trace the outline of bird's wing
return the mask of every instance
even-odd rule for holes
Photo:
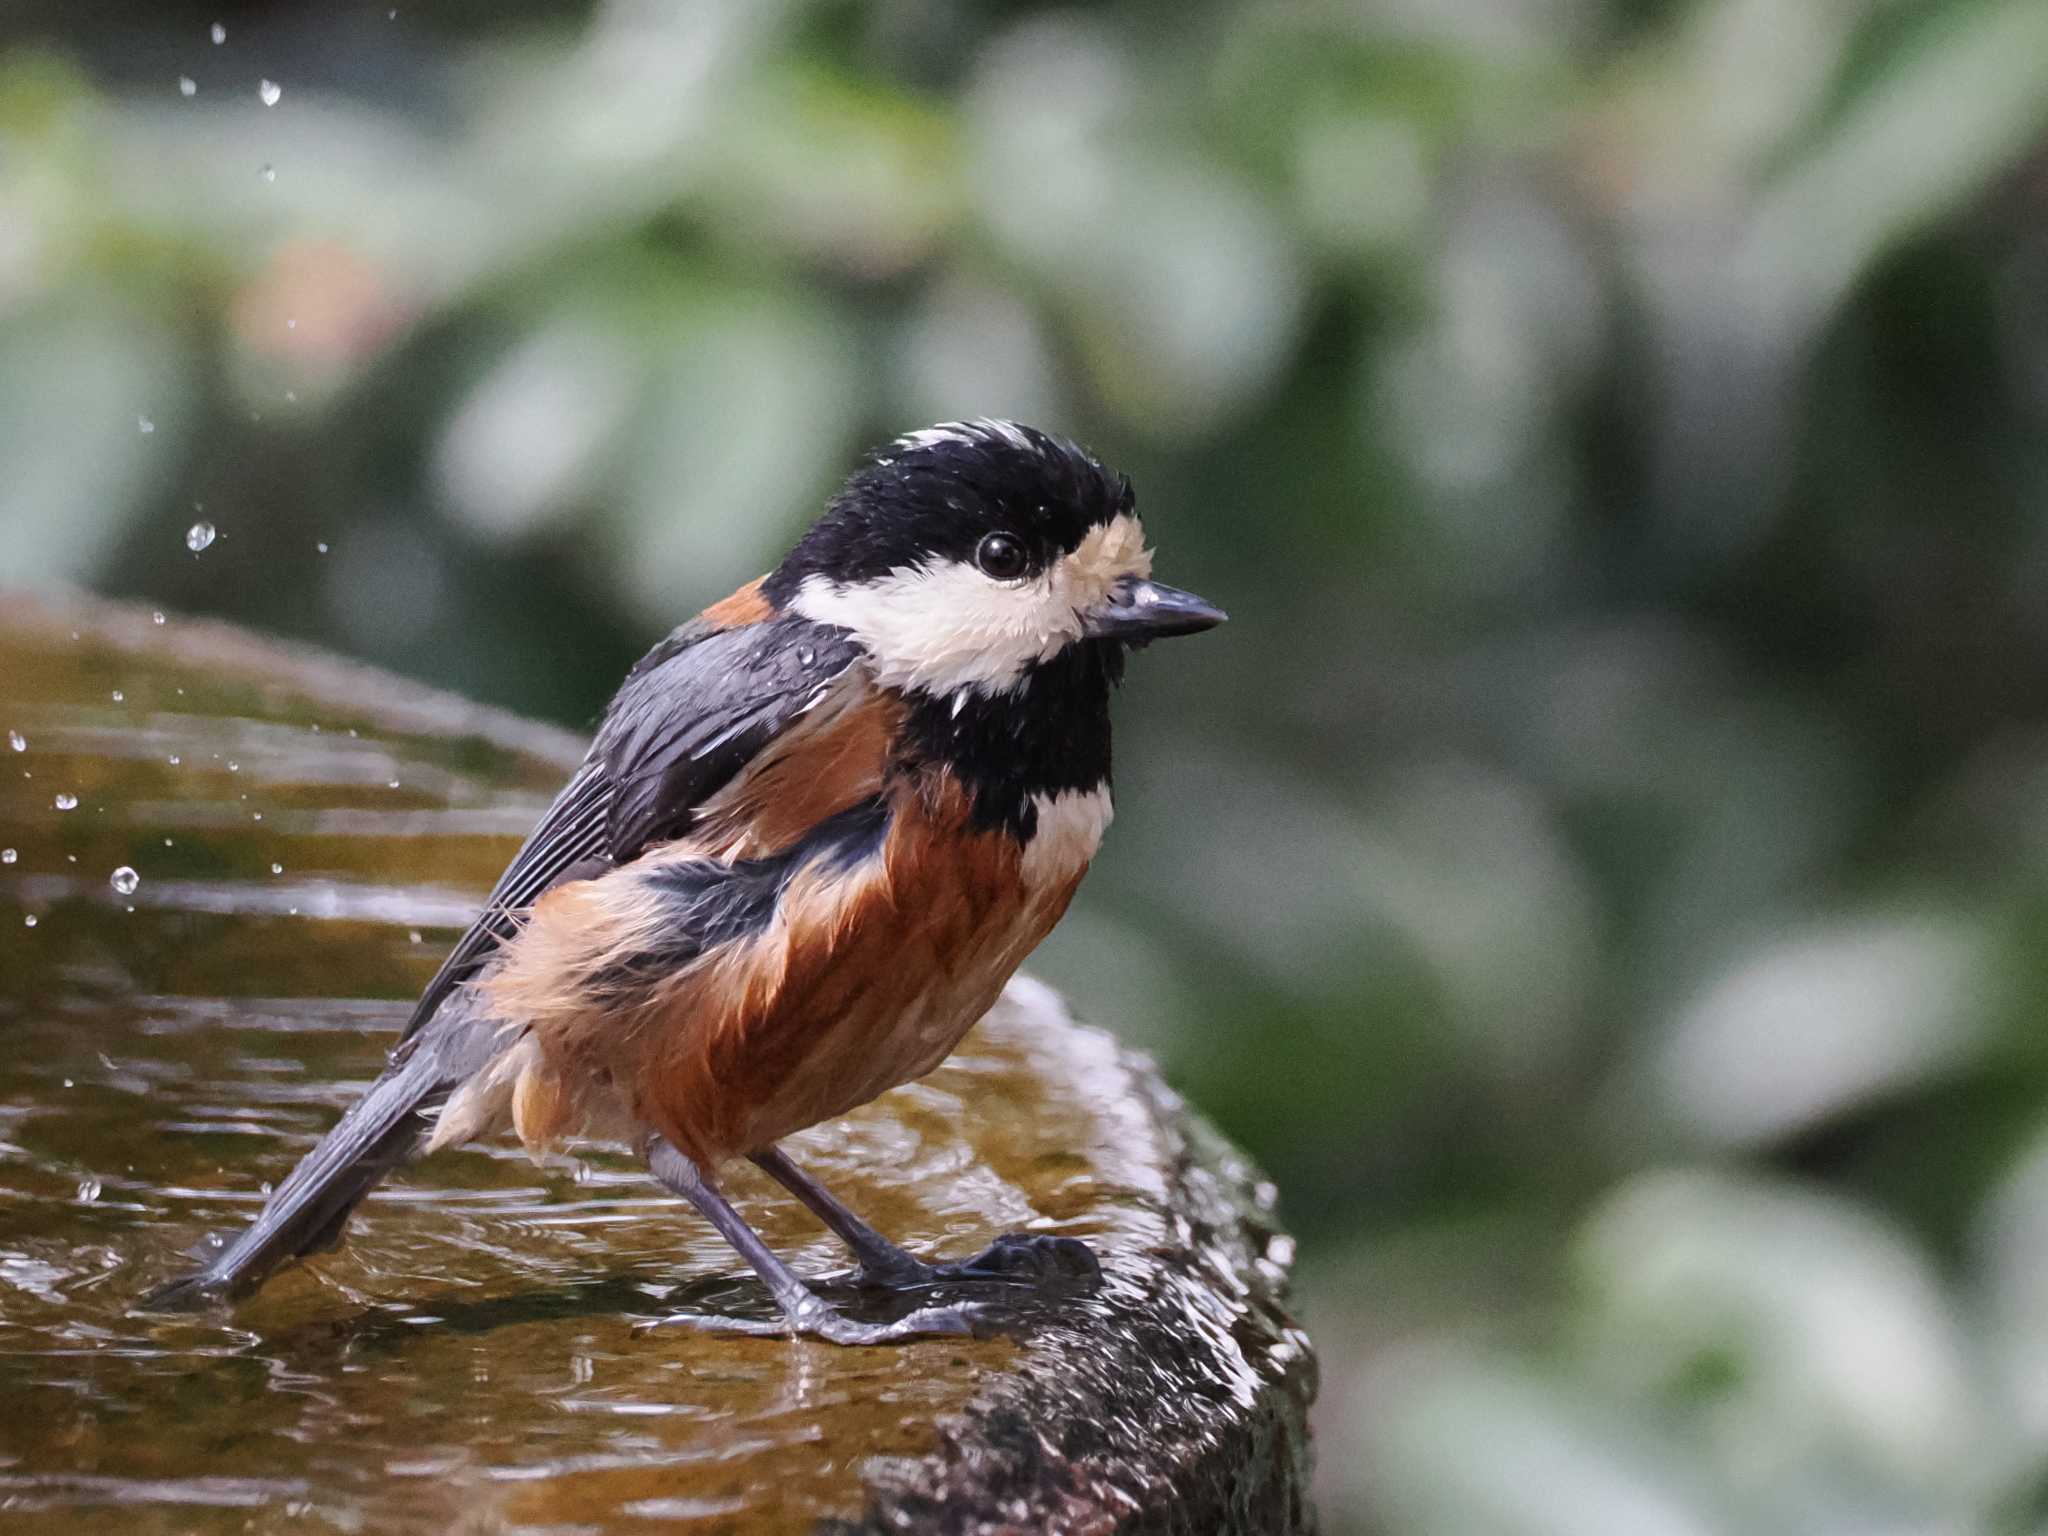
[[[858,650],[842,632],[790,617],[731,628],[693,620],[667,638],[638,663],[613,699],[587,756],[504,872],[478,917],[462,935],[418,1001],[400,1041],[410,1039],[459,985],[517,931],[526,910],[551,887],[628,862],[650,845],[683,835],[697,807],[735,777],[754,756],[819,702],[857,658]]]
[[[613,792],[609,808],[609,840],[615,858],[623,863],[647,847],[687,832],[694,812],[773,741],[817,706],[854,664],[860,651],[844,631],[788,617],[717,634],[700,646],[636,673],[621,690],[600,733],[596,750],[603,752]]]

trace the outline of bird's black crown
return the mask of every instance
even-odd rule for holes
[[[910,435],[877,452],[850,477],[819,519],[765,583],[765,594],[779,606],[787,603],[810,576],[822,576],[836,585],[853,585],[935,560],[968,562],[989,533],[1005,533],[1020,541],[1027,557],[1025,575],[1035,575],[1079,545],[1090,529],[1134,508],[1130,482],[1069,440],[1013,423],[981,420],[948,424]]]

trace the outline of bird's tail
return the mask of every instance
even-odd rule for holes
[[[496,1057],[502,1045],[496,1021],[483,1013],[472,990],[452,995],[432,1021],[404,1043],[385,1071],[277,1188],[251,1225],[216,1250],[200,1249],[205,1265],[149,1292],[137,1305],[148,1311],[190,1310],[253,1293],[274,1270],[297,1258],[338,1246],[350,1214],[377,1183],[415,1156],[432,1127],[431,1115],[456,1088]]]

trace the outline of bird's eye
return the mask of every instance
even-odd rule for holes
[[[987,576],[1000,581],[1012,580],[1024,574],[1027,563],[1026,551],[1020,541],[1011,535],[1000,533],[992,533],[983,538],[976,551],[976,564]]]

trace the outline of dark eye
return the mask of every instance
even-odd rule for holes
[[[987,576],[1000,581],[1012,580],[1024,574],[1027,564],[1027,555],[1021,542],[1010,534],[994,533],[983,538],[976,551],[976,564]]]

